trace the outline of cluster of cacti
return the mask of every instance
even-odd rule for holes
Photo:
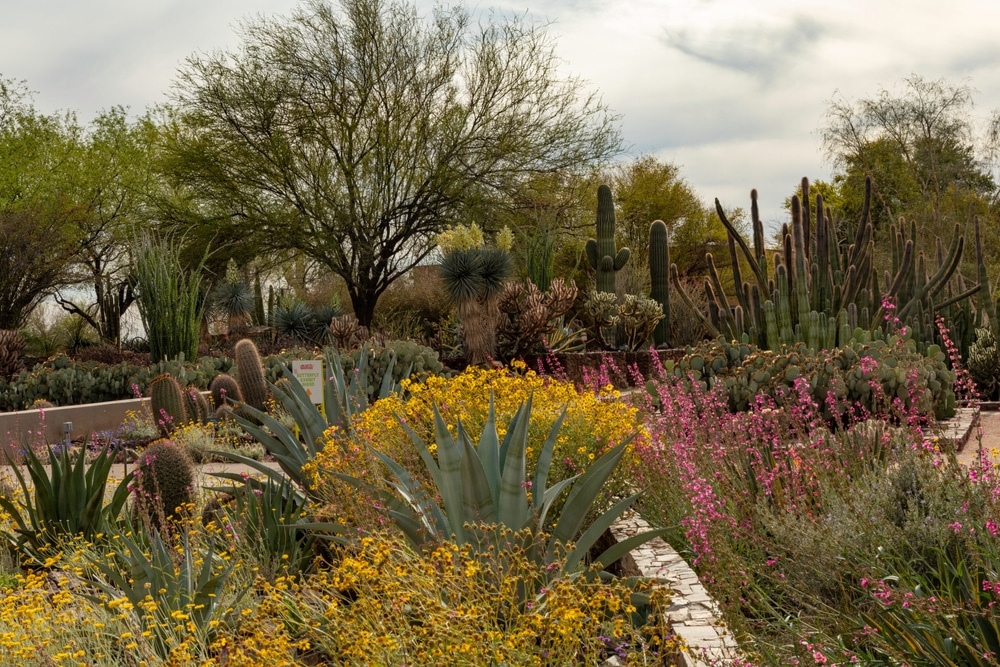
[[[103,364],[92,362],[76,362],[62,355],[28,370],[23,370],[7,382],[0,377],[0,410],[19,410],[27,407],[37,400],[45,400],[57,405],[74,405],[132,398],[147,393],[152,380],[165,373],[173,375],[184,385],[192,385],[205,390],[214,376],[232,369],[232,360],[226,357],[203,357],[196,363],[180,360],[163,361],[149,366],[139,366],[127,363]]]
[[[13,377],[20,367],[21,361],[20,359],[25,343],[23,336],[16,330],[0,330],[0,378],[7,379]]]
[[[151,522],[153,526],[161,530],[165,527],[164,520],[177,520],[193,505],[195,488],[195,470],[193,462],[184,448],[167,440],[161,440],[152,444],[143,451],[139,458],[135,476],[134,488],[136,505],[136,510],[141,517]]]
[[[263,365],[256,345],[250,339],[244,339],[237,342],[234,348],[234,357],[239,385],[246,403],[258,410],[265,410],[270,393],[265,377]]]
[[[715,208],[728,232],[730,262],[735,285],[735,305],[732,309],[711,255],[707,255],[709,274],[704,283],[709,303],[709,314],[698,313],[711,335],[733,340],[746,340],[762,348],[775,350],[802,341],[813,350],[830,349],[845,344],[855,329],[880,330],[887,335],[905,326],[921,349],[935,338],[933,314],[959,304],[980,289],[978,285],[967,290],[954,279],[965,242],[957,224],[948,250],[939,247],[937,268],[931,271],[923,254],[916,251],[916,225],[901,222],[891,228],[891,267],[881,275],[875,261],[872,223],[868,215],[872,186],[868,180],[862,217],[851,240],[840,238],[823,205],[822,197],[817,195],[814,221],[808,205],[801,207],[797,195],[791,199],[792,223],[781,230],[782,247],[769,259],[758,211],[756,190],[751,195],[753,251],[729,221],[717,199]],[[681,285],[676,265],[671,265],[671,283],[692,310],[696,308]],[[809,201],[808,180],[802,179],[803,197]],[[743,277],[744,264],[751,273],[746,281]]]
[[[507,359],[545,352],[546,339],[559,324],[562,318],[574,305],[578,292],[576,286],[561,279],[554,279],[547,291],[540,291],[533,282],[507,282],[498,297],[498,306],[500,313],[497,331],[500,356]]]
[[[661,304],[650,298],[634,295],[626,295],[617,310],[617,327],[616,340],[620,346],[629,351],[635,351],[643,349],[649,346],[656,328],[664,318]]]
[[[353,349],[361,345],[369,336],[368,329],[360,324],[353,312],[336,317],[333,317],[328,326],[328,333],[336,348],[346,350]]]
[[[669,273],[670,261],[667,225],[661,220],[657,220],[650,224],[649,239],[649,250],[648,263],[650,274],[650,298],[661,306],[662,317],[655,328],[653,334],[653,341],[656,346],[668,346],[670,329]]]
[[[981,399],[988,400],[996,400],[1000,387],[1000,350],[998,350],[997,339],[990,328],[982,327],[976,329],[976,340],[971,346],[966,361],[966,367],[975,383]]]
[[[746,411],[762,393],[772,398],[777,405],[798,402],[800,397],[793,389],[797,381],[804,379],[808,383],[810,398],[832,424],[843,416],[831,414],[827,394],[831,392],[837,398],[872,409],[880,394],[886,400],[899,399],[905,408],[917,407],[921,412],[933,411],[938,420],[954,415],[956,401],[953,389],[955,374],[946,366],[944,353],[935,345],[928,346],[923,354],[918,352],[914,341],[892,337],[888,340],[871,339],[859,328],[847,343],[833,350],[817,352],[801,341],[778,351],[762,350],[749,343],[729,343],[720,338],[697,347],[675,364],[672,370],[675,376],[701,383],[703,389],[720,385],[725,387],[729,409],[735,412]]]
[[[626,248],[617,249],[615,235],[615,211],[612,193],[609,186],[602,184],[598,189],[597,198],[596,239],[589,239],[586,244],[586,255],[590,265],[596,271],[596,288],[598,292],[616,293],[616,273],[624,267],[630,256],[630,250]]]

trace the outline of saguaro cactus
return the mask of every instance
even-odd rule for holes
[[[586,244],[586,252],[588,260],[596,272],[596,283],[597,291],[615,293],[616,272],[622,269],[630,256],[630,251],[627,247],[616,250],[615,235],[615,217],[613,197],[609,186],[602,184],[598,189],[597,221],[597,238],[588,240]]]
[[[670,321],[669,276],[670,259],[667,238],[667,225],[661,220],[656,220],[651,224],[649,234],[649,266],[651,281],[650,297],[661,306],[664,316],[652,334],[656,346],[669,344]]]

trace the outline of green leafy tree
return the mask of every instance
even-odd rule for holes
[[[866,175],[873,178],[872,218],[877,230],[900,216],[912,218],[932,233],[944,236],[955,222],[965,223],[974,215],[989,215],[1000,192],[991,173],[991,163],[1000,148],[1000,135],[997,131],[1000,116],[994,115],[985,134],[976,131],[977,120],[973,114],[973,90],[967,85],[953,85],[942,80],[930,81],[915,75],[904,80],[900,90],[881,90],[876,96],[855,101],[835,100],[830,104],[823,134],[824,145],[838,172],[832,180],[840,195],[841,212],[854,221],[861,213]]]
[[[430,20],[423,20],[411,4],[378,0],[342,0],[334,7],[318,0],[308,3],[285,19],[255,21],[244,25],[242,47],[233,51],[191,57],[182,69],[176,89],[177,124],[173,126],[168,146],[173,183],[189,192],[195,202],[232,217],[264,247],[297,250],[343,278],[359,322],[369,325],[377,300],[387,287],[434,251],[433,235],[455,223],[468,221],[468,203],[504,205],[526,177],[592,164],[620,152],[621,142],[614,115],[577,79],[559,77],[552,39],[544,27],[515,19],[494,20],[474,27],[465,8],[436,9]]]
[[[70,115],[44,115],[35,110],[25,84],[0,77],[0,329],[16,329],[24,325],[34,307],[58,288],[72,281],[69,265],[76,249],[72,226],[79,213],[67,193],[68,173],[64,166],[71,151],[75,119]]]
[[[147,118],[130,123],[124,108],[117,107],[101,113],[86,129],[78,129],[74,134],[73,150],[67,163],[70,174],[71,194],[76,212],[71,229],[78,242],[78,251],[72,265],[77,281],[93,290],[94,302],[89,304],[56,296],[58,303],[66,310],[81,317],[97,331],[105,342],[120,345],[122,316],[135,300],[135,278],[129,259],[130,239],[138,226],[154,215],[149,207],[149,196],[156,185],[152,157],[155,129]]]

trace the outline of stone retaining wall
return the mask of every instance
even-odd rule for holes
[[[734,660],[741,658],[737,644],[720,619],[718,607],[701,584],[697,576],[684,560],[670,545],[660,538],[656,538],[635,549],[630,554],[644,576],[662,579],[674,593],[672,603],[666,613],[674,632],[685,641],[687,648],[684,657],[687,667],[713,667],[733,664]],[[638,514],[632,513],[623,517],[611,527],[612,534],[619,542],[634,535],[650,530],[650,526]]]

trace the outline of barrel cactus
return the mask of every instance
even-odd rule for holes
[[[245,400],[251,407],[262,411],[266,409],[266,403],[270,394],[265,377],[264,370],[256,345],[250,339],[243,339],[235,344],[234,353],[240,388]]]
[[[154,527],[162,530],[165,526],[165,521],[175,521],[183,517],[187,510],[193,505],[195,486],[195,468],[191,458],[182,446],[167,440],[160,440],[146,448],[140,456],[136,472],[135,495],[137,513]]]
[[[163,437],[168,437],[178,427],[188,422],[189,418],[185,400],[180,385],[176,379],[167,372],[154,378],[150,384],[151,407],[157,427]]]

